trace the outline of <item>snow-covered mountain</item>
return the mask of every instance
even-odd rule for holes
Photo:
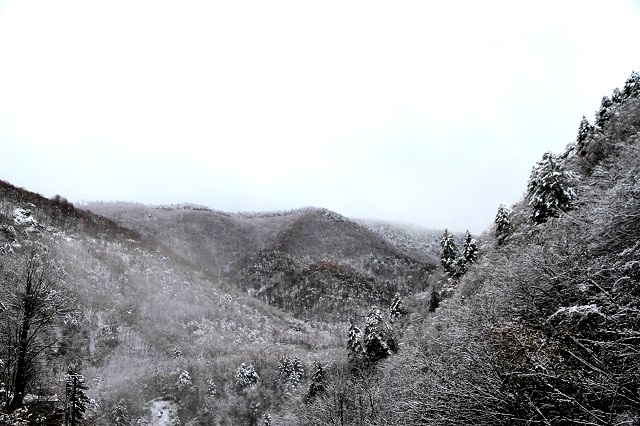
[[[442,255],[437,251],[440,233],[374,221],[355,221],[324,209],[310,208],[287,212],[252,214],[231,214],[191,205],[155,207],[136,204],[93,204],[90,211],[76,208],[61,197],[48,199],[0,180],[0,425],[63,424],[73,410],[75,418],[92,425],[432,425],[489,425],[538,424],[640,425],[640,73],[633,73],[622,88],[603,100],[593,125],[583,118],[575,143],[559,154],[547,153],[533,169],[525,197],[510,208],[501,207],[497,222],[475,241],[467,234],[460,248],[447,233]]]

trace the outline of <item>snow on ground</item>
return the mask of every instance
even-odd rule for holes
[[[598,306],[594,304],[584,305],[564,307],[559,308],[550,318],[561,315],[571,315],[578,314],[583,315],[593,313],[600,315],[602,315]]]
[[[581,305],[577,306],[561,307],[553,314],[548,319],[548,321],[559,321],[559,322],[580,320],[587,319],[604,318],[605,316],[597,305],[593,304]]]
[[[13,218],[14,222],[18,225],[30,227],[35,227],[39,224],[32,215],[32,213],[30,210],[19,208],[15,208],[13,214]]]
[[[179,426],[180,422],[177,414],[178,410],[177,404],[173,401],[161,398],[157,398],[147,403],[151,412],[151,421],[148,426]]]

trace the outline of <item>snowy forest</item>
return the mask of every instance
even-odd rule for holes
[[[576,139],[561,153],[546,152],[532,169],[523,199],[511,206],[497,205],[495,219],[481,235],[415,228],[376,221],[354,220],[322,208],[251,214],[227,213],[195,205],[153,206],[128,203],[93,203],[77,208],[60,195],[50,199],[0,180],[0,425],[512,425],[640,425],[640,73],[633,72],[621,88],[604,98],[592,121],[585,117],[578,123]]]

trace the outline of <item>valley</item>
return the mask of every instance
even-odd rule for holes
[[[640,423],[640,76],[633,72],[622,88],[604,98],[592,124],[584,117],[575,140],[561,153],[544,153],[531,172],[524,197],[512,206],[496,206],[496,218],[481,235],[346,217],[316,206],[281,212],[230,213],[190,204],[160,206],[115,202],[95,202],[76,207],[60,195],[49,198],[0,180],[0,424],[12,426],[73,423],[99,426],[291,425],[633,425]]]

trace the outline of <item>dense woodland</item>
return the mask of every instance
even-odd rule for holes
[[[173,425],[640,425],[640,100],[640,74],[634,72],[622,87],[603,99],[592,123],[583,117],[575,139],[562,154],[545,153],[532,170],[524,198],[512,207],[496,206],[495,222],[481,235],[419,230],[377,222],[355,221],[323,209],[312,208],[267,214],[231,214],[191,205],[158,207],[119,203],[94,203],[80,210],[59,196],[48,199],[0,180],[0,424]]]

